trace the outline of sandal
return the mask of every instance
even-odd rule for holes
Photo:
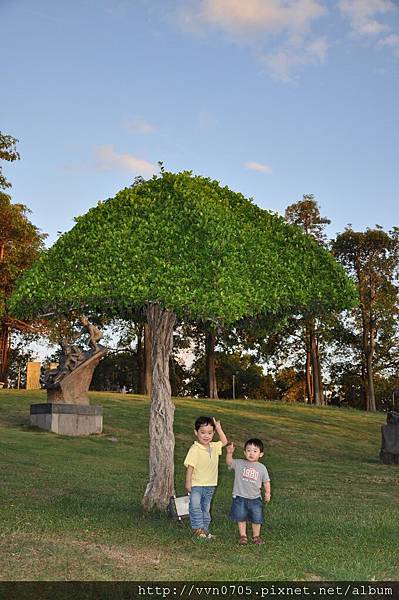
[[[206,533],[203,529],[199,528],[198,529],[194,529],[193,532],[194,537],[199,538],[207,538],[207,534]]]
[[[257,545],[265,544],[264,543],[264,542],[261,537],[257,536],[254,536],[253,539],[253,543]]]
[[[240,536],[239,541],[239,545],[246,545],[248,544],[248,540],[247,536],[242,535],[244,536]]]

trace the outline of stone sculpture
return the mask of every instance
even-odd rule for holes
[[[44,384],[47,391],[47,404],[41,404],[31,405],[31,424],[60,433],[68,435],[85,435],[91,433],[100,433],[102,429],[102,408],[98,406],[90,406],[88,393],[94,370],[103,357],[107,354],[108,350],[97,342],[102,338],[102,333],[95,325],[91,324],[86,316],[81,316],[80,321],[82,327],[81,331],[71,340],[61,340],[62,352],[58,368],[46,370],[44,377]],[[88,336],[87,344],[89,349],[85,350],[77,344],[84,336]]]
[[[385,464],[399,464],[399,413],[394,411],[387,412],[387,424],[382,426],[381,430],[382,436],[382,440],[380,454],[381,461]]]

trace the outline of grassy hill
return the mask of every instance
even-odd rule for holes
[[[368,414],[347,409],[323,408],[274,402],[176,399],[175,427],[176,439],[176,486],[178,495],[184,492],[184,456],[193,439],[192,431],[195,418],[201,414],[211,414],[220,419],[227,435],[240,447],[247,437],[259,436],[266,444],[264,461],[272,477],[272,502],[265,509],[264,546],[238,547],[236,525],[228,520],[233,477],[226,469],[223,456],[220,467],[220,479],[213,503],[213,532],[218,536],[216,540],[192,540],[187,521],[181,526],[159,514],[143,515],[140,503],[147,480],[149,403],[145,397],[92,392],[91,403],[104,406],[104,434],[88,438],[63,437],[29,427],[29,403],[46,401],[44,393],[0,389],[0,580],[251,580],[399,580],[399,467],[379,464],[380,427],[385,421],[385,414]]]

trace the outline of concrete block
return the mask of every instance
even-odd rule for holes
[[[31,425],[62,435],[79,436],[83,436],[102,433],[103,419],[101,406],[91,405],[68,404],[54,403],[47,403],[43,404],[32,404],[30,408],[30,421]]]

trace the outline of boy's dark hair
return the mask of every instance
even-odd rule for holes
[[[201,416],[197,418],[195,422],[195,430],[198,431],[201,426],[204,425],[211,425],[214,429],[214,422],[212,417],[205,416]]]
[[[256,438],[251,438],[245,442],[244,449],[245,450],[248,445],[253,445],[258,448],[259,448],[260,452],[263,452],[264,450],[264,446],[263,442],[260,439]]]

